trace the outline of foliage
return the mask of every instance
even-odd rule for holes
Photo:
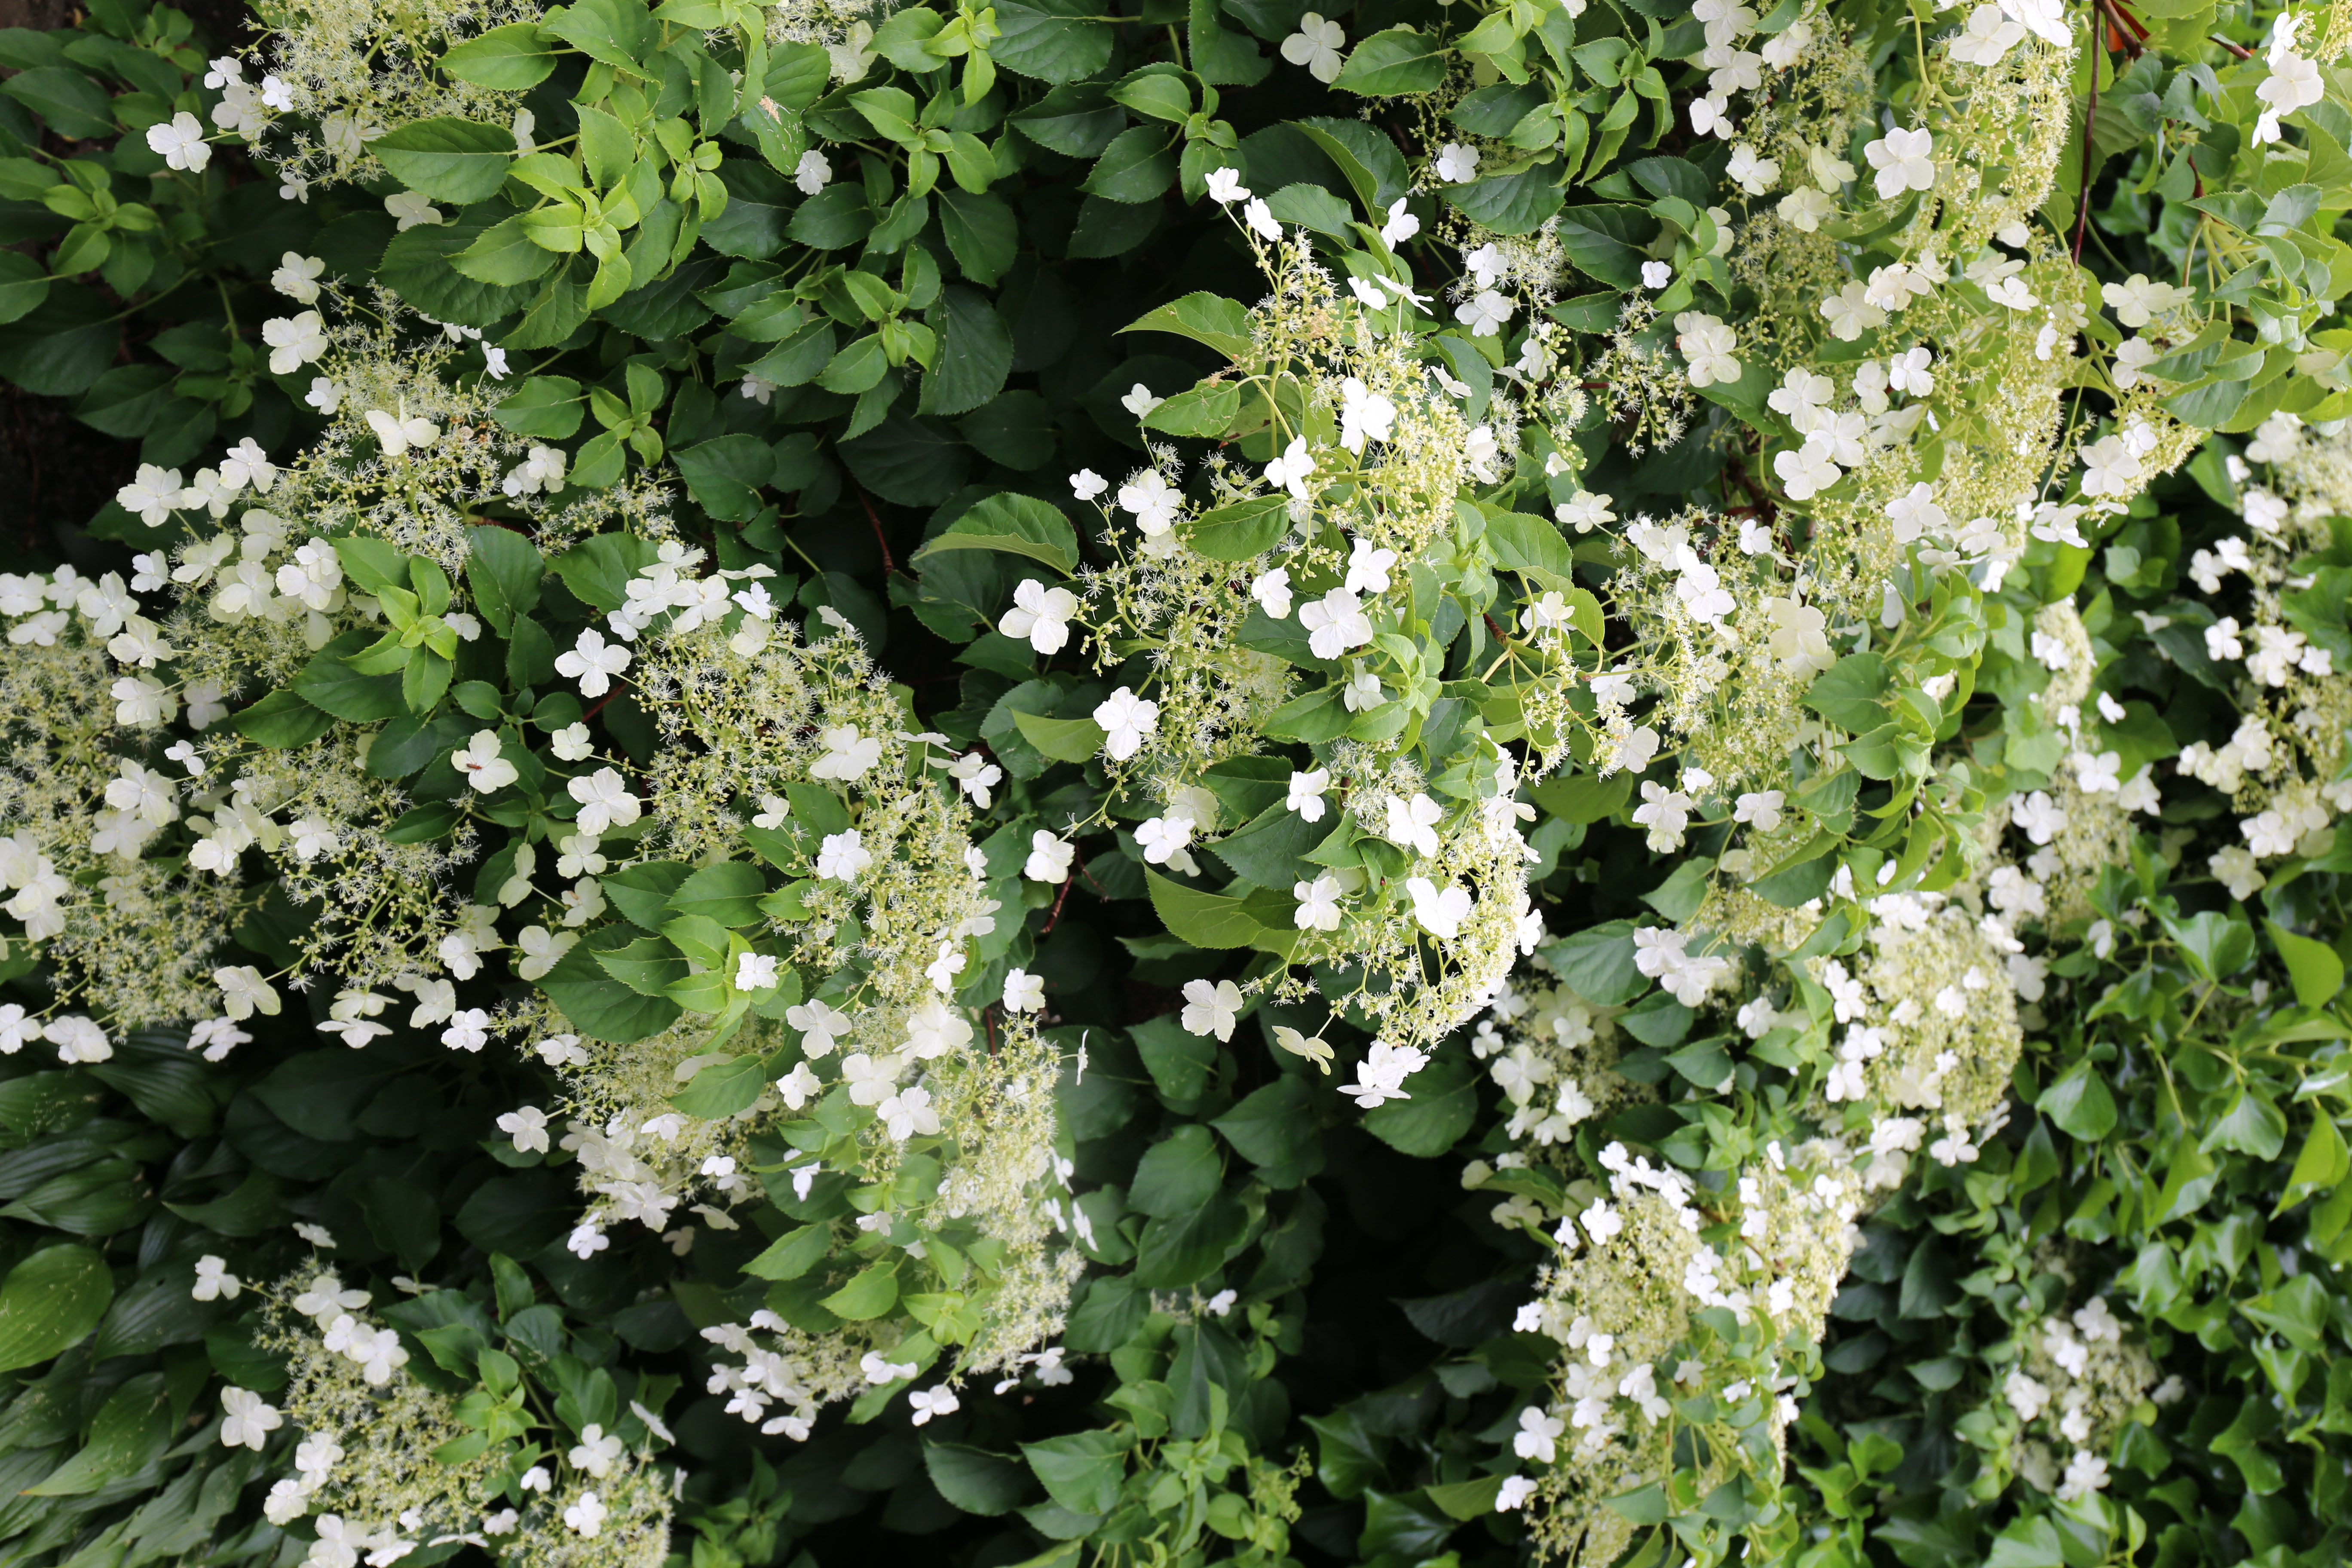
[[[2352,277],[2352,11],[2325,4],[1424,4],[868,6],[863,0],[262,3],[253,41],[205,40],[170,6],[99,0],[71,30],[0,34],[0,374],[123,443],[125,483],[53,561],[0,574],[0,1542],[10,1563],[797,1564],[925,1534],[959,1563],[2316,1563],[2341,1556],[2352,1426],[2343,814],[2352,804],[2352,333],[2336,318]]]

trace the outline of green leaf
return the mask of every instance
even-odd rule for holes
[[[37,66],[16,73],[0,84],[1,91],[39,115],[47,127],[68,141],[115,137],[118,130],[110,99],[98,84],[81,71],[64,66]]]
[[[449,265],[467,279],[502,288],[519,287],[540,278],[557,266],[561,257],[534,241],[520,215],[504,219],[479,233],[467,247],[448,258]]]
[[[516,150],[510,130],[455,117],[437,117],[406,124],[370,142],[369,149],[404,184],[434,199],[463,205],[483,201],[499,192]]]
[[[295,679],[292,689],[315,707],[347,722],[372,723],[406,715],[400,675],[364,676],[357,673],[342,661],[321,655],[314,657]]]
[[[1151,904],[1170,933],[1198,947],[1213,950],[1244,947],[1255,942],[1266,928],[1244,908],[1243,900],[1193,889],[1149,869],[1144,873]]]
[[[742,928],[761,922],[757,901],[767,890],[764,876],[757,867],[746,861],[726,861],[696,869],[677,888],[670,900],[670,908],[679,914],[698,915],[729,928]]]
[[[2080,1062],[2043,1090],[2036,1105],[2041,1113],[2072,1136],[2083,1142],[2095,1142],[2105,1138],[2116,1123],[2117,1110],[2112,1096],[2101,1076],[2086,1062]]]
[[[2308,1194],[2333,1190],[2352,1173],[2352,1154],[2325,1106],[2314,1105],[2312,1112],[2312,1127],[2288,1178],[2285,1189],[2273,1213],[2273,1217]]]
[[[499,90],[522,91],[537,85],[554,70],[556,53],[542,41],[537,22],[520,22],[498,27],[456,45],[444,53],[439,63],[445,71],[461,80]]]
[[[1116,1431],[1087,1431],[1020,1446],[1024,1456],[1054,1500],[1076,1513],[1107,1515],[1117,1504],[1125,1470],[1129,1437]]]
[[[1425,93],[1434,90],[1444,78],[1446,46],[1409,27],[1393,27],[1366,37],[1350,52],[1333,87],[1368,96],[1386,96]]]
[[[1249,310],[1236,301],[1207,291],[1191,293],[1159,308],[1119,330],[1123,332],[1159,331],[1188,337],[1203,343],[1232,360],[1244,359],[1252,351],[1252,327]]]
[[[1010,713],[1022,737],[1040,753],[1055,761],[1085,763],[1101,752],[1107,736],[1105,731],[1090,718],[1063,719],[1043,717],[1014,709]]]
[[[1221,1266],[1245,1243],[1249,1231],[1250,1209],[1232,1189],[1220,1189],[1201,1205],[1181,1215],[1149,1220],[1138,1246],[1134,1274],[1138,1283],[1152,1289],[1181,1289],[1192,1285]]]
[[[1841,729],[1858,735],[1870,732],[1887,722],[1885,699],[1893,688],[1881,656],[1866,651],[1849,655],[1816,678],[1801,700]]]
[[[980,501],[913,555],[917,562],[940,552],[971,549],[991,550],[1033,558],[1066,575],[1074,573],[1080,559],[1076,536],[1066,516],[1056,508],[1040,499],[1004,491]]]
[[[1289,531],[1288,496],[1280,492],[1217,507],[1185,525],[1185,538],[1194,552],[1211,560],[1235,562],[1251,560],[1271,548]]]
[[[941,1496],[966,1513],[992,1517],[1010,1512],[1032,1495],[1032,1471],[1018,1458],[960,1444],[925,1442],[922,1450],[925,1469]]]
[[[494,629],[510,637],[515,616],[526,615],[537,605],[547,564],[534,544],[524,535],[510,529],[486,525],[468,530],[469,551],[464,570],[477,606]]]
[[[1426,1487],[1425,1492],[1430,1501],[1449,1517],[1460,1521],[1471,1521],[1493,1516],[1504,1477],[1489,1476],[1456,1483]]]
[[[775,458],[773,447],[754,435],[728,434],[674,450],[671,456],[694,499],[712,518],[730,521],[748,521],[758,514],[762,505],[759,492],[773,475]]]
[[[625,584],[657,555],[654,542],[631,532],[593,535],[550,562],[550,565],[573,595],[596,610],[608,613],[620,608],[625,599]]]
[[[551,440],[567,439],[577,433],[586,410],[580,384],[567,376],[532,376],[491,409],[491,416],[499,425],[519,435]]]
[[[2298,1004],[2306,1008],[2320,1008],[2334,999],[2342,988],[2345,965],[2335,951],[2322,942],[2294,934],[2273,921],[2265,920],[2265,927],[2279,955],[2286,966]]]
[[[1480,1072],[1465,1055],[1442,1055],[1404,1081],[1409,1099],[1388,1101],[1363,1115],[1364,1129],[1401,1152],[1421,1159],[1443,1154],[1465,1135],[1476,1113]]]
[[[686,1114],[704,1121],[721,1121],[750,1109],[768,1085],[762,1058],[755,1056],[704,1065],[684,1089],[669,1097],[668,1104]]]
[[[1556,233],[1570,261],[1588,275],[1622,291],[1631,292],[1641,288],[1641,265],[1647,258],[1647,248],[1659,234],[1659,222],[1641,207],[1623,204],[1598,204],[1569,207],[1561,211]]]
[[[1139,1163],[1129,1194],[1129,1206],[1137,1211],[1159,1218],[1188,1213],[1213,1196],[1223,1185],[1223,1163],[1209,1129],[1198,1122],[1180,1125],[1172,1134],[1147,1150]]]
[[[574,46],[596,60],[634,76],[646,76],[656,52],[656,26],[640,0],[578,0],[575,4],[549,10],[541,23],[544,30]]]
[[[898,1300],[899,1285],[895,1260],[870,1264],[843,1288],[822,1300],[821,1304],[840,1318],[851,1321],[867,1321],[886,1315]]]
[[[2209,1152],[2220,1148],[2247,1152],[2265,1161],[2275,1158],[2283,1148],[2287,1129],[2285,1115],[2266,1098],[2242,1089],[2229,1110],[2215,1121],[2200,1141],[2200,1148]]]
[[[36,1252],[15,1266],[0,1287],[0,1373],[45,1363],[80,1340],[96,1327],[114,1297],[112,1275],[98,1253],[79,1246],[54,1246]]]
[[[32,258],[17,252],[0,252],[0,325],[18,320],[39,307],[47,296],[50,281],[43,268]],[[112,434],[135,434],[139,431],[109,431]],[[89,419],[87,411],[81,416]]]
[[[111,1394],[98,1413],[86,1445],[37,1485],[24,1488],[22,1495],[36,1497],[83,1496],[138,1473],[163,1453],[171,1437],[173,1402],[164,1376],[152,1373],[130,1379]]]
[[[273,749],[292,749],[318,740],[333,727],[333,716],[307,701],[293,689],[276,690],[230,717],[230,727],[260,745]]]
[[[2255,944],[2251,926],[2220,912],[2208,910],[2187,919],[2161,916],[2168,931],[2201,978],[2215,981],[2224,980],[2241,971],[2254,957]]]
[[[1603,1006],[1616,1006],[1631,1001],[1649,987],[1649,980],[1642,975],[1636,963],[1632,921],[1620,920],[1578,931],[1542,949],[1543,955],[1564,984],[1588,1002]]]
[[[1311,879],[1320,870],[1302,858],[1331,835],[1328,822],[1309,823],[1277,802],[1243,828],[1209,847],[1215,856],[1247,883],[1287,893],[1298,881]]]
[[[688,973],[688,962],[673,944],[658,935],[634,936],[624,944],[596,951],[597,962],[605,973],[644,996],[664,996],[670,985]]]
[[[1255,1166],[1260,1178],[1276,1189],[1293,1188],[1321,1166],[1322,1153],[1307,1081],[1300,1076],[1286,1074],[1246,1096],[1229,1111],[1210,1123],[1240,1153]]]
[[[780,1281],[799,1279],[822,1261],[831,1250],[832,1234],[830,1226],[823,1223],[803,1226],[782,1236],[742,1267],[745,1272],[756,1278]]]
[[[681,1009],[667,998],[643,995],[613,976],[597,959],[599,951],[615,951],[635,941],[635,933],[618,924],[592,932],[567,951],[553,969],[537,984],[580,1034],[618,1044],[634,1044],[660,1033],[677,1020]]]
[[[919,414],[949,416],[963,415],[982,406],[1002,392],[1014,359],[1014,346],[1011,331],[988,297],[971,289],[952,285],[943,289],[939,301],[925,313],[924,321],[939,336],[936,363],[924,375],[919,404]]]

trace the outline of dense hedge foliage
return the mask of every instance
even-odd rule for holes
[[[0,30],[0,376],[121,444],[113,501],[0,577],[0,1564],[749,1568],[929,1553],[947,1564],[2336,1564],[2352,1516],[2352,1023],[2342,1004],[2352,838],[2352,6],[2201,0],[1444,0],[877,4],[871,0],[264,0],[236,37],[140,0],[94,0],[65,31]]]

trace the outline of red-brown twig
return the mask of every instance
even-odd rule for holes
[[[881,552],[886,574],[895,574],[897,570],[885,537],[882,524],[877,512],[866,492],[853,481],[853,487],[869,521]]]
[[[2072,259],[2078,264],[2087,228],[2088,204],[2091,193],[2094,153],[2094,133],[2097,103],[2099,70],[2107,61],[2105,47],[2095,47],[2093,55],[2090,92],[2083,132],[2084,148],[2080,167],[2081,188],[2078,199],[2078,217],[2072,250]]]

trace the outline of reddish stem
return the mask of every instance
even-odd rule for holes
[[[853,482],[853,487],[868,519],[881,552],[886,574],[895,574],[897,570],[884,534],[883,526],[870,500],[863,489]]]

